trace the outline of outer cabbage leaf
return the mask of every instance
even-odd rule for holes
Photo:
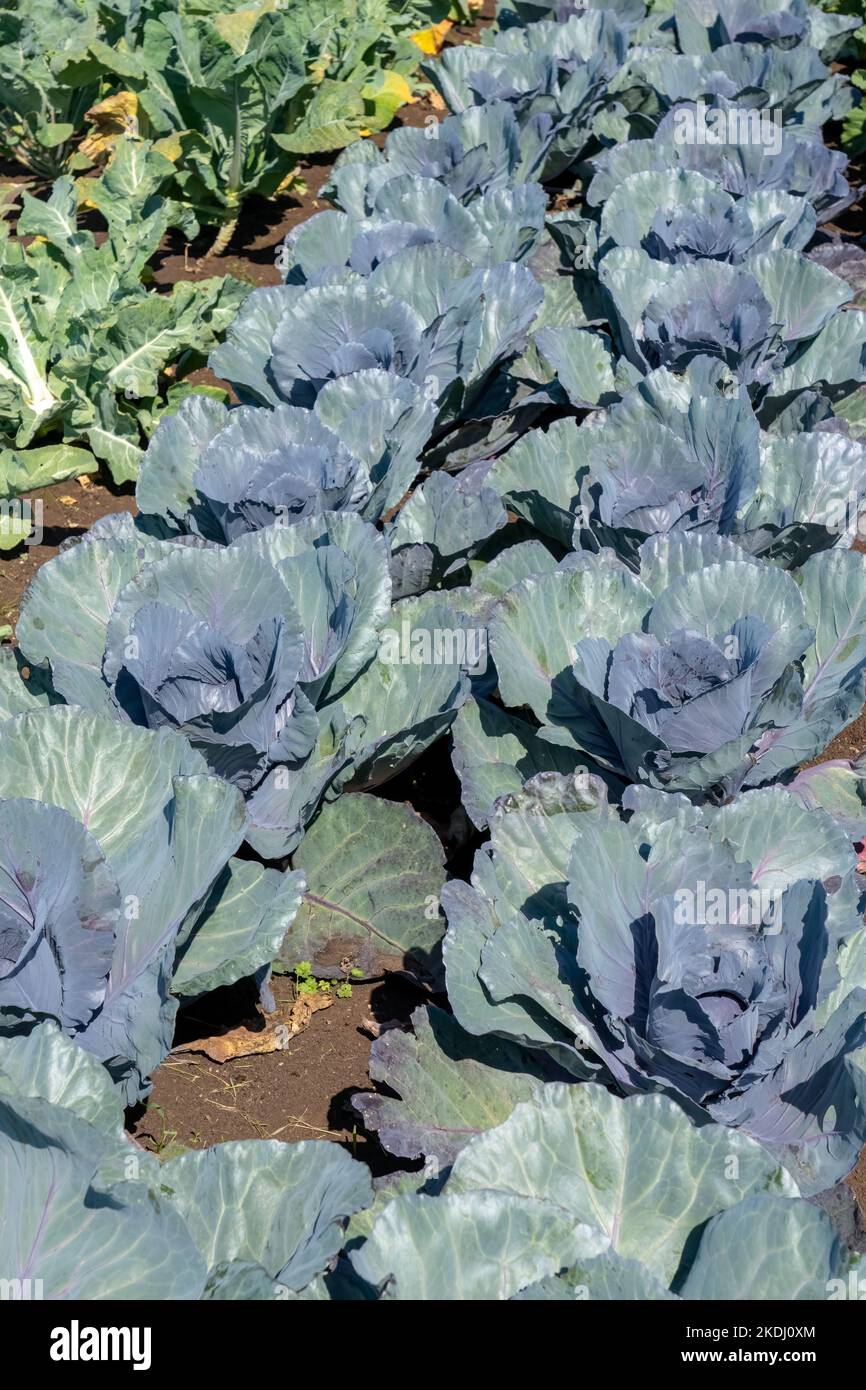
[[[157,734],[124,726],[77,709],[57,708],[5,722],[0,773],[0,797],[26,795],[25,812],[34,822],[30,858],[51,847],[51,862],[22,869],[33,878],[27,911],[31,926],[16,968],[8,973],[9,930],[3,990],[19,990],[8,1002],[31,1013],[54,1015],[80,1044],[106,1064],[130,1105],[148,1088],[147,1079],[170,1048],[175,1010],[169,991],[176,936],[192,908],[206,898],[244,834],[243,804],[237,792],[223,781],[206,775],[206,766],[185,740],[168,730]],[[49,890],[50,874],[81,884],[74,899]]]
[[[168,1200],[183,1219],[209,1270],[229,1261],[255,1261],[271,1278],[288,1289],[299,1290],[327,1268],[342,1245],[342,1222],[372,1200],[370,1178],[364,1166],[353,1160],[336,1145],[317,1140],[288,1145],[274,1140],[224,1143],[207,1150],[186,1154],[163,1165],[162,1184]]]

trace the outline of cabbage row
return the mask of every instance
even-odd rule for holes
[[[839,1297],[859,1263],[815,1200],[848,1175],[866,1138],[866,889],[853,844],[866,836],[866,767],[819,757],[866,702],[866,558],[853,548],[866,486],[866,445],[857,426],[866,376],[862,254],[819,230],[857,196],[821,128],[852,109],[851,87],[828,67],[857,23],[804,4],[691,3],[645,12],[642,0],[551,7],[516,0],[479,45],[452,50],[428,69],[453,113],[437,124],[351,145],[336,163],[324,211],[286,238],[285,285],[250,294],[210,362],[242,404],[191,396],[159,424],[140,466],[137,517],[108,517],[37,573],[0,673],[0,857],[4,878],[0,940],[0,1161],[31,1176],[0,1237],[12,1273],[44,1277],[50,1297],[606,1299]],[[425,1167],[377,1181],[335,1146],[240,1142],[158,1163],[122,1137],[122,1107],[141,1100],[171,1044],[177,1009],[224,983],[293,966],[304,959],[321,975],[401,969],[448,996],[372,1044],[370,1075],[385,1088],[354,1101],[386,1150]],[[470,881],[447,876],[439,837],[411,808],[375,793],[447,737],[476,856]],[[725,123],[723,144],[681,138]]]

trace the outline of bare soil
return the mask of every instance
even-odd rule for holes
[[[861,1152],[858,1164],[845,1181],[852,1191],[865,1222],[866,1220],[866,1146]]]
[[[100,477],[84,477],[26,494],[32,504],[41,503],[41,539],[39,544],[22,544],[13,551],[0,554],[0,624],[15,624],[24,590],[40,566],[57,554],[62,542],[83,534],[100,517],[119,512],[136,512],[134,489],[131,484],[118,489]],[[34,508],[34,516],[39,520],[39,512]]]
[[[379,1173],[400,1165],[383,1153],[375,1137],[367,1136],[350,1100],[355,1092],[373,1089],[367,1070],[370,1045],[377,1028],[385,1023],[403,1027],[424,997],[420,990],[398,975],[388,975],[383,981],[353,985],[352,999],[336,999],[332,1006],[313,1014],[308,1026],[283,1051],[237,1058],[220,1065],[201,1054],[187,1052],[169,1057],[157,1070],[148,1104],[130,1118],[129,1129],[142,1144],[164,1157],[184,1148],[203,1148],[226,1139],[277,1138],[287,1142],[316,1138],[340,1142]],[[174,1046],[210,1037],[223,1029],[247,1024],[254,1030],[261,1025],[249,987],[243,984],[216,992],[179,1015]],[[290,977],[280,976],[272,982],[277,1003],[293,1000],[294,986]]]

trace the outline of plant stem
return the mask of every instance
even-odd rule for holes
[[[230,197],[236,198],[241,185],[243,165],[243,140],[241,107],[237,91],[237,82],[235,88],[235,125],[233,143],[232,160],[229,175],[229,185],[228,189]]]
[[[206,255],[219,256],[225,251],[237,226],[239,215],[239,191],[242,179],[242,168],[243,146],[241,108],[236,86],[235,91],[235,125],[233,141],[232,159],[229,174],[227,197],[228,204],[236,209],[235,214],[220,229],[212,245]]]
[[[237,214],[221,226],[211,246],[205,255],[210,256],[221,256],[229,244],[237,226],[239,218]]]

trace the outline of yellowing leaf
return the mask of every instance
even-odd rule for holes
[[[92,181],[90,177],[86,176],[81,176],[75,180],[75,185],[78,210],[94,210],[97,206],[88,195]]]
[[[373,130],[381,130],[388,126],[401,106],[415,101],[411,87],[402,75],[392,70],[383,70],[377,77],[375,81],[362,88],[361,95],[367,105],[368,126]]]
[[[453,21],[447,19],[428,28],[413,33],[408,36],[421,50],[425,55],[434,56],[440,52],[447,34],[453,26]]]
[[[180,133],[175,132],[154,142],[153,149],[175,164],[182,154],[183,147]]]
[[[123,136],[137,137],[139,133],[138,124],[139,108],[137,95],[130,91],[122,91],[112,95],[90,108],[85,117],[94,126],[80,143],[80,153],[95,162],[107,153],[112,152],[119,138]]]
[[[308,192],[308,186],[301,174],[300,167],[296,167],[288,172],[275,191],[275,196],[287,193],[292,193],[302,197]]]
[[[127,121],[137,119],[139,106],[138,101],[138,96],[135,92],[124,90],[113,94],[91,107],[85,117],[92,120],[102,117],[110,117],[119,118]]]
[[[324,82],[328,69],[332,62],[332,55],[325,53],[309,64],[309,72],[314,82],[319,83]]]
[[[224,42],[228,44],[238,56],[242,56],[246,51],[255,24],[265,11],[265,7],[260,4],[226,14],[218,14],[211,16],[212,24]]]

